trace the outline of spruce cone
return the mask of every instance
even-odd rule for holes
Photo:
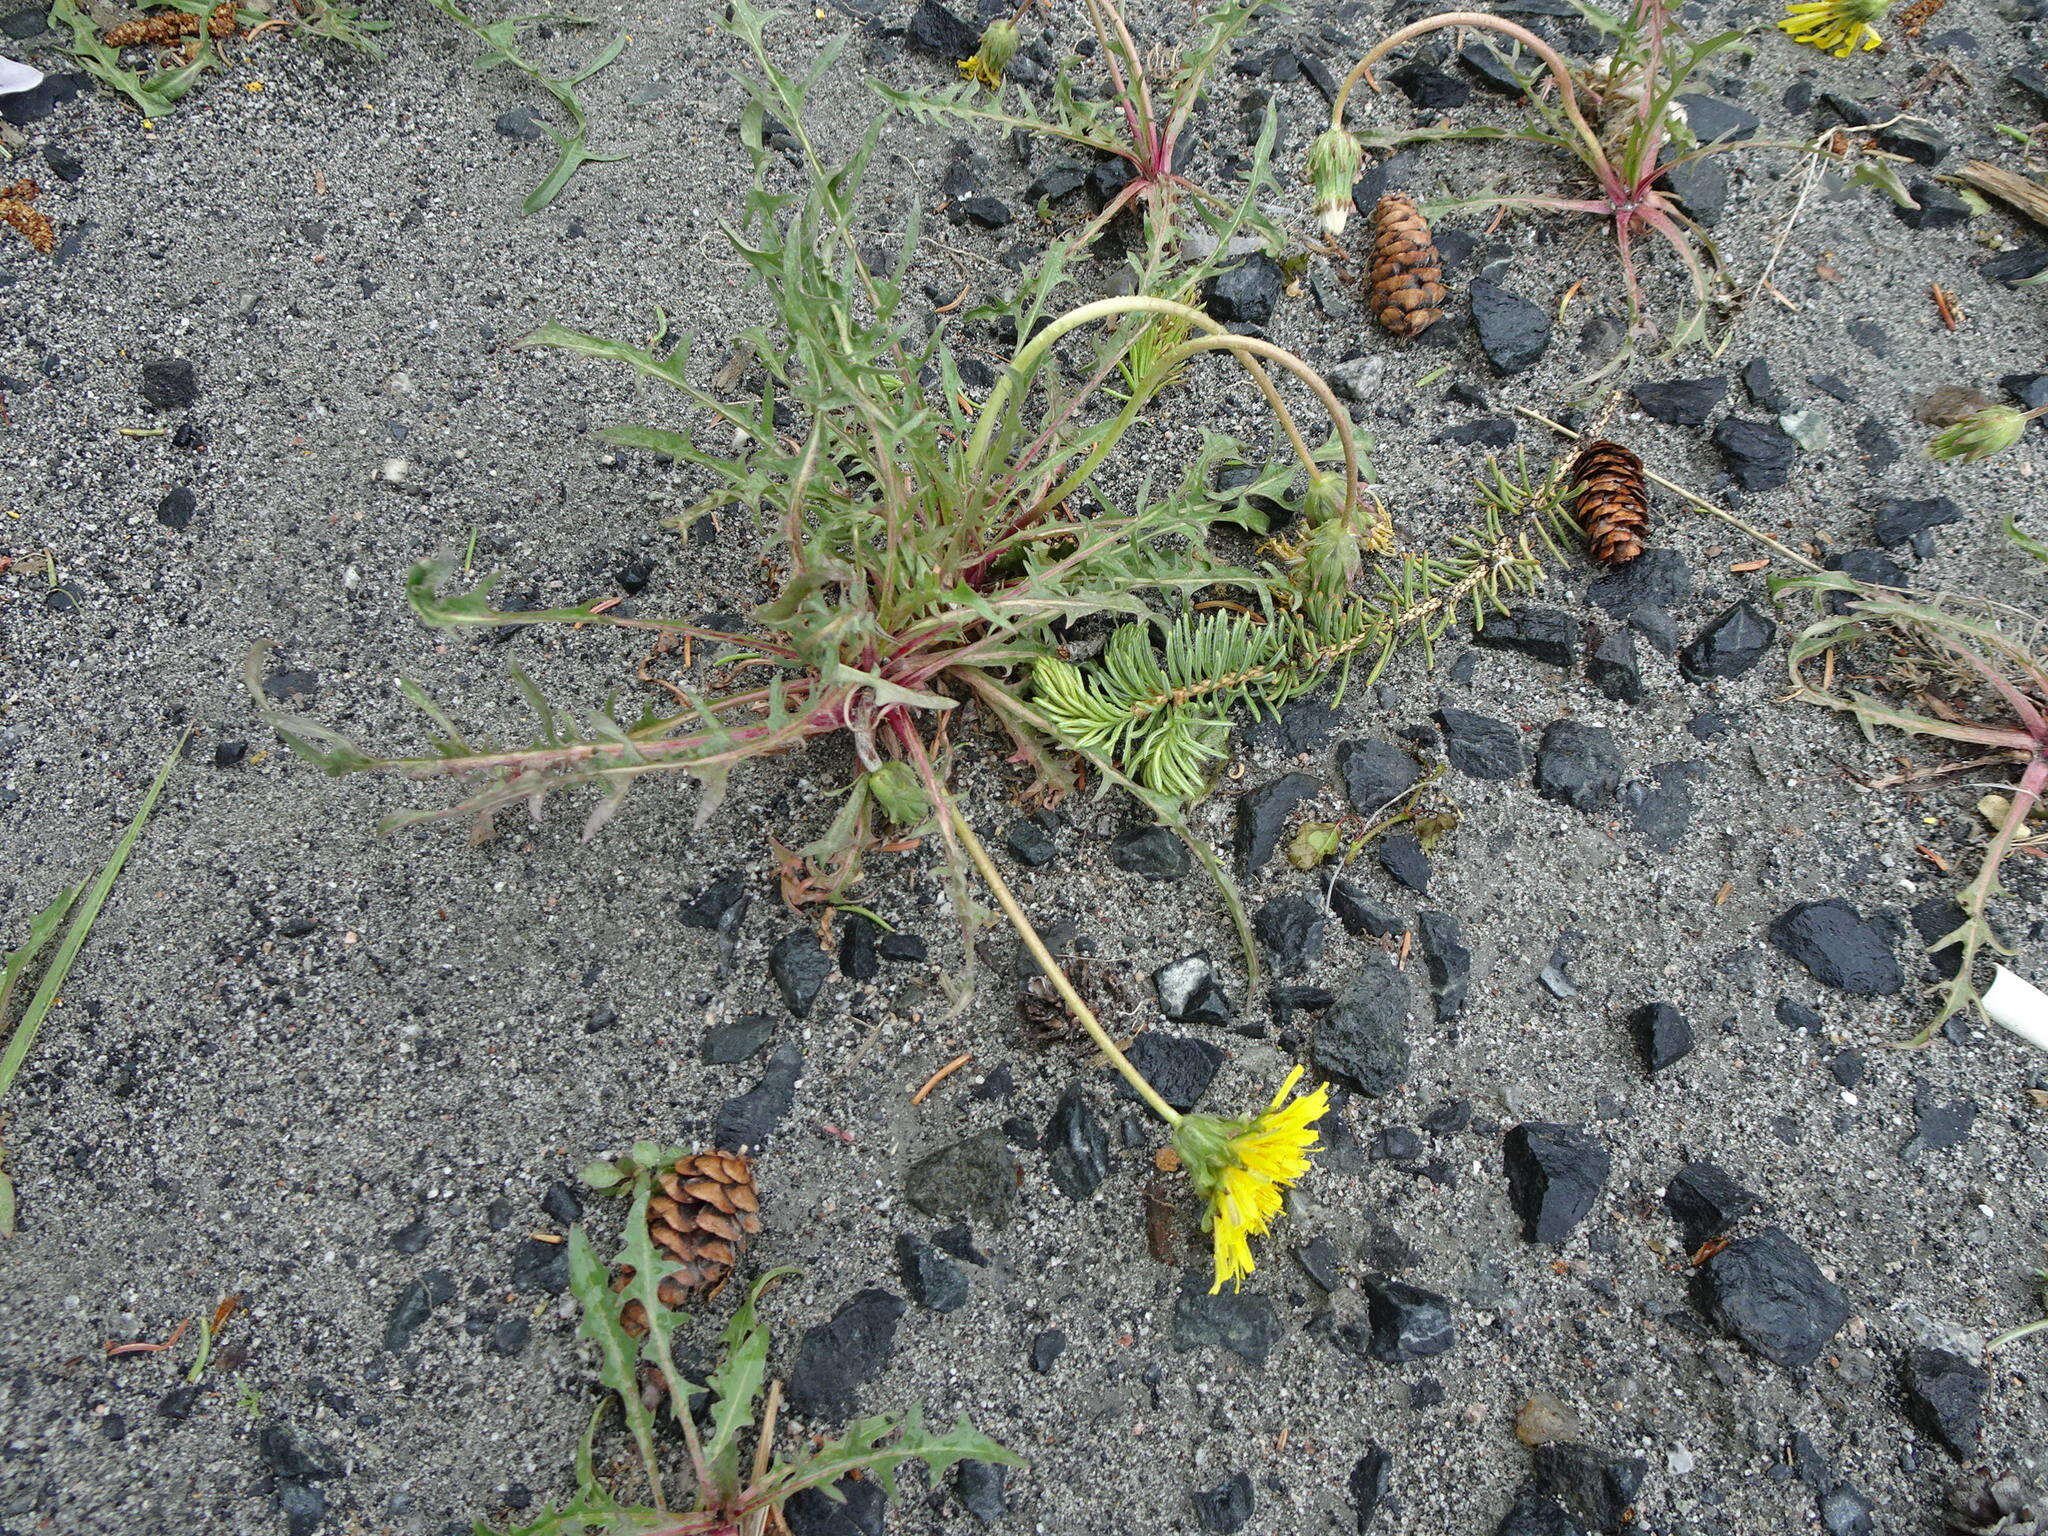
[[[681,1266],[660,1284],[661,1302],[673,1308],[711,1296],[729,1278],[751,1235],[760,1232],[759,1201],[750,1160],[739,1154],[711,1151],[683,1156],[669,1169],[655,1173],[647,1215],[652,1240]],[[641,1303],[631,1300],[622,1310],[622,1323],[635,1338],[643,1335],[647,1324]],[[632,1266],[623,1266],[613,1288],[622,1290],[632,1277]]]
[[[18,231],[38,253],[49,254],[56,245],[55,229],[47,215],[33,205],[33,200],[40,194],[38,184],[30,179],[22,179],[10,185],[0,186],[0,221]]]
[[[183,38],[197,35],[200,29],[200,17],[185,12],[163,11],[120,24],[105,32],[103,42],[117,48],[170,44]],[[238,30],[235,18],[233,0],[223,0],[206,19],[206,30],[216,39],[234,36]]]
[[[1648,498],[1642,463],[1634,453],[1612,441],[1592,440],[1582,448],[1574,460],[1569,474],[1579,488],[1573,505],[1576,518],[1585,535],[1592,558],[1603,565],[1621,565],[1633,560],[1643,552],[1648,528]]]
[[[1371,310],[1384,328],[1400,338],[1413,338],[1440,319],[1447,292],[1442,280],[1442,266],[1427,223],[1408,196],[1390,193],[1381,198],[1370,217],[1373,239],[1368,276]]]

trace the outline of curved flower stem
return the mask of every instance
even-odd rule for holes
[[[2048,1331],[2048,1316],[2001,1332],[1985,1344],[1985,1353],[1989,1354],[1996,1351],[2005,1345],[2038,1332]]]
[[[1070,1013],[1144,1102],[1170,1126],[1178,1125],[1183,1116],[1165,1101],[1112,1040],[1048,950],[964,816],[949,797],[938,807],[1026,948],[1060,996]]]
[[[1298,357],[1270,342],[1224,331],[1186,341],[1164,356],[1159,367],[1168,372],[1180,359],[1201,351],[1230,350],[1257,375],[1260,371],[1250,358],[1263,357],[1294,373],[1314,393],[1327,412],[1342,449],[1346,472],[1346,514],[1355,513],[1359,497],[1358,459],[1350,417],[1319,373]],[[1298,456],[1314,473],[1314,461],[1291,416],[1276,395],[1268,394]]]
[[[1811,571],[1819,572],[1822,568],[1818,563],[1793,550],[1735,514],[1708,501],[1695,493],[1645,468],[1645,478],[1685,500],[1693,508],[1728,524],[1794,563]],[[1512,410],[1549,428],[1568,440],[1578,442],[1585,436],[1527,407],[1511,403]]]
[[[1557,84],[1562,108],[1587,147],[1589,165],[1599,172],[1606,169],[1609,161],[1599,136],[1589,125],[1580,109],[1568,64],[1549,44],[1519,25],[1482,12],[1455,11],[1424,18],[1405,26],[1378,43],[1354,66],[1341,83],[1332,102],[1331,127],[1341,128],[1348,97],[1359,79],[1367,76],[1371,66],[1394,48],[1417,37],[1448,27],[1475,27],[1498,31],[1527,48],[1542,61]]]

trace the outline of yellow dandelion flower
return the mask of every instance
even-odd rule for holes
[[[1305,1070],[1297,1066],[1288,1076],[1265,1111],[1249,1120],[1187,1114],[1176,1124],[1172,1138],[1199,1196],[1207,1202],[1203,1224],[1211,1232],[1216,1275],[1212,1295],[1228,1282],[1236,1290],[1255,1267],[1249,1239],[1264,1235],[1283,1208],[1282,1190],[1308,1172],[1311,1154],[1320,1148],[1314,1127],[1329,1109],[1327,1084],[1290,1101],[1289,1096]]]
[[[1797,0],[1787,6],[1787,16],[1778,26],[1798,41],[1844,59],[1859,48],[1874,49],[1884,41],[1872,24],[1885,15],[1888,0]]]

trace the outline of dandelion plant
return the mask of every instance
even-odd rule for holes
[[[768,1381],[770,1337],[756,1310],[766,1289],[792,1270],[775,1269],[754,1281],[723,1330],[718,1361],[699,1385],[677,1369],[673,1347],[682,1319],[663,1299],[663,1283],[675,1267],[647,1236],[650,1170],[678,1155],[644,1143],[615,1165],[599,1165],[606,1185],[631,1195],[617,1282],[581,1224],[571,1229],[568,1248],[570,1287],[581,1309],[580,1334],[595,1344],[604,1396],[590,1416],[576,1454],[576,1492],[565,1505],[548,1507],[534,1520],[497,1532],[479,1523],[478,1536],[761,1536],[772,1527],[783,1531],[782,1508],[798,1494],[810,1489],[837,1503],[844,1498],[835,1485],[848,1475],[872,1478],[893,1499],[897,1474],[911,1461],[923,1461],[935,1480],[964,1458],[1020,1466],[1019,1457],[973,1429],[964,1416],[945,1430],[927,1428],[918,1409],[857,1419],[837,1437],[819,1439],[787,1458],[774,1453],[781,1383]],[[615,1403],[638,1450],[648,1504],[621,1501],[597,1473],[597,1435]],[[690,1495],[685,1508],[669,1497],[658,1430],[665,1419],[679,1433],[687,1450]],[[706,1404],[702,1429],[692,1405],[701,1392]],[[745,1454],[748,1431],[754,1430],[753,1454]]]
[[[1714,244],[1661,184],[1674,171],[1710,155],[1758,146],[1757,140],[1697,145],[1676,98],[1702,63],[1742,43],[1743,33],[1729,30],[1696,42],[1686,38],[1662,0],[1636,0],[1626,15],[1582,3],[1580,9],[1613,50],[1590,68],[1577,68],[1524,26],[1484,12],[1456,11],[1428,16],[1400,28],[1370,49],[1347,74],[1333,100],[1329,130],[1312,147],[1309,170],[1324,230],[1341,230],[1349,198],[1338,182],[1362,146],[1388,150],[1411,141],[1506,140],[1552,148],[1577,160],[1593,181],[1592,195],[1489,194],[1426,205],[1427,213],[1501,206],[1590,215],[1611,224],[1625,284],[1632,333],[1646,325],[1635,250],[1640,230],[1650,231],[1670,245],[1690,279],[1694,309],[1670,336],[1666,356],[1705,338],[1720,262]],[[1393,50],[1426,34],[1450,28],[1473,28],[1502,35],[1538,61],[1542,70],[1523,71],[1519,59],[1496,55],[1515,80],[1533,115],[1519,128],[1467,125],[1353,136],[1346,125],[1346,109],[1361,78],[1380,89],[1371,67]]]
[[[2001,866],[2048,793],[2048,623],[2043,616],[1983,601],[1925,597],[1865,585],[1842,573],[1822,573],[1781,581],[1774,590],[1813,592],[1838,607],[1802,632],[1789,651],[1795,699],[1850,714],[1867,735],[1890,730],[1964,744],[1983,754],[1963,766],[2010,763],[2017,772],[1975,876],[1956,898],[1963,916],[1955,928],[1932,943],[1930,951],[1956,950],[1956,969],[1944,989],[1937,1014],[1906,1044],[1924,1046],[1950,1017],[1981,999],[1977,975],[1982,952],[2012,953],[1993,928],[1991,906],[2002,893]],[[1892,698],[1846,686],[1855,674],[1874,679]],[[1816,662],[1824,667],[1817,681],[1809,670]]]

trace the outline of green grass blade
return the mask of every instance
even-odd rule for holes
[[[43,1021],[54,1002],[107,897],[156,804],[182,749],[188,731],[167,756],[137,811],[104,868],[79,903],[47,972],[12,1034],[4,1055],[0,1057],[0,1096],[11,1086]]]

